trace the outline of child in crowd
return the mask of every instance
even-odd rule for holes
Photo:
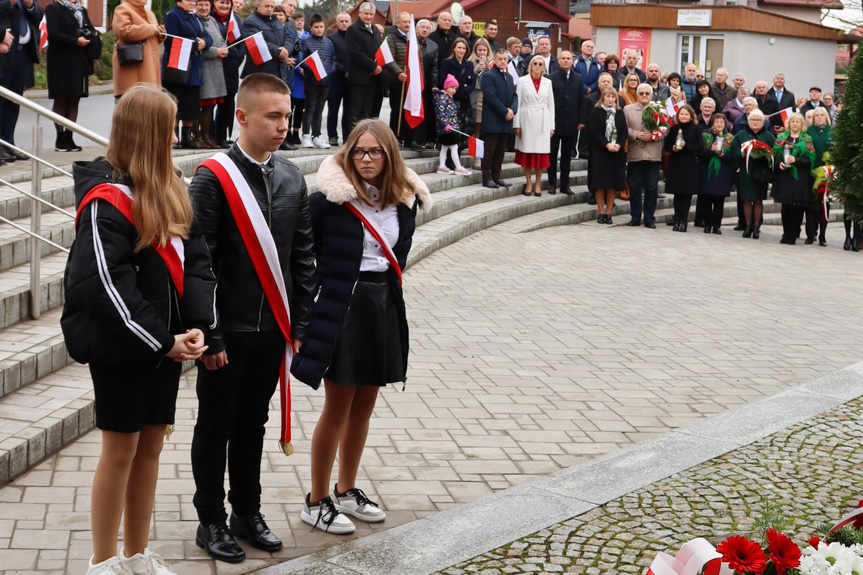
[[[291,143],[296,144],[301,144],[300,135],[305,104],[305,83],[303,66],[295,70],[291,87],[292,114],[290,120],[290,134],[287,136]],[[299,11],[295,11],[292,16],[296,26],[296,38],[301,42],[309,36],[309,33],[304,30],[305,16],[303,12]],[[306,56],[301,49],[297,62]]]
[[[440,163],[437,173],[442,174],[450,174],[454,172],[446,167],[446,161],[447,151],[449,151],[457,174],[464,175],[470,175],[471,171],[463,167],[460,162],[458,152],[458,135],[456,131],[460,129],[458,119],[459,109],[458,104],[453,98],[459,86],[458,82],[452,74],[448,74],[444,82],[443,90],[435,90],[434,94],[438,140],[441,146],[440,153]]]
[[[306,103],[302,119],[302,139],[301,146],[305,148],[317,147],[325,149],[330,147],[326,138],[321,135],[321,130],[323,109],[327,99],[330,83],[336,72],[336,64],[335,49],[332,41],[324,36],[326,28],[323,17],[319,14],[313,14],[310,21],[310,35],[301,41],[301,51],[304,59],[316,51],[323,64],[326,75],[319,81],[308,65],[309,59],[301,66],[304,76]]]

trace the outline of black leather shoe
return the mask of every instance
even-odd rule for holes
[[[851,251],[855,252],[858,252],[859,250],[859,246],[857,241],[855,239],[853,242],[852,240]]]
[[[678,222],[674,222],[673,225],[672,231],[676,232],[680,231],[680,225]]]
[[[550,185],[548,189],[548,193],[551,195],[555,195],[557,193],[556,186],[557,185]]]
[[[3,161],[5,163],[14,162],[16,159],[16,157],[4,148],[0,148],[0,161]]]
[[[567,184],[567,186],[563,186],[561,189],[561,193],[565,195],[570,195],[568,196],[574,195],[574,191],[573,193],[571,189]]]
[[[826,237],[822,235],[820,236],[819,237],[819,245],[822,246],[827,246]]]
[[[752,238],[755,239],[759,239],[760,237],[760,227],[755,227],[753,230],[752,234]]]
[[[294,151],[298,149],[298,146],[288,143],[286,139],[279,147],[279,150],[288,151]]]
[[[588,199],[588,204],[591,205],[596,205],[596,199],[595,197],[591,195]]]
[[[743,238],[748,238],[752,237],[753,233],[753,226],[746,226],[744,233],[742,235]]]
[[[804,242],[805,245],[810,245],[814,243],[815,242],[814,238],[807,238]]]
[[[405,148],[415,151],[422,151],[425,149],[422,145],[415,142],[410,142],[405,144]]]
[[[721,235],[722,233],[722,232],[719,228],[715,228],[715,226],[712,230],[712,233],[716,235]]]
[[[231,533],[236,537],[244,540],[254,547],[269,552],[279,551],[282,547],[282,542],[273,534],[265,523],[263,515],[259,512],[245,518],[241,518],[232,512],[230,519],[230,525]]]
[[[733,228],[735,232],[736,231],[742,231],[746,229],[746,227],[744,223],[739,223]]]
[[[500,179],[494,179],[493,181],[500,187],[504,187],[508,188],[511,186],[505,180],[498,178]]]
[[[644,223],[644,227],[651,229],[655,229],[656,227],[655,222],[651,220],[652,221],[647,221]]]
[[[782,244],[789,244],[789,242],[786,236],[784,234],[781,238],[779,243]]]
[[[224,522],[201,524],[197,527],[196,541],[197,546],[203,549],[213,558],[217,560],[229,563],[239,563],[245,559],[245,553],[228,531]]]
[[[711,226],[704,226],[704,231],[702,232],[706,234],[711,232]]]
[[[850,238],[846,238],[843,248],[845,251],[849,251],[851,248],[851,240]]]
[[[626,226],[631,227],[638,227],[640,226],[640,222],[635,220],[630,220],[626,225]]]
[[[483,182],[483,187],[495,189],[499,187],[499,186],[495,181],[491,180],[487,180]]]
[[[668,219],[670,220],[666,220],[665,225],[668,226],[673,226],[675,223],[676,222],[672,219]]]

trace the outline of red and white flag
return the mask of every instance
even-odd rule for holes
[[[241,34],[240,25],[236,15],[232,10],[228,22],[226,34],[227,38],[227,43],[231,44],[235,42],[240,38]]]
[[[41,52],[48,44],[48,35],[46,18],[43,16],[39,26],[40,33],[40,37],[39,48]]]
[[[384,40],[380,46],[375,54],[375,59],[380,66],[382,67],[389,63],[393,62],[394,58],[392,54],[386,41]]]
[[[326,70],[318,51],[314,51],[308,58],[306,62],[307,65],[313,73],[317,81],[320,81],[327,76]]]
[[[177,37],[171,37],[171,46],[167,66],[181,71],[187,71],[189,68],[190,60],[193,49],[194,41],[190,39],[181,39]]]
[[[404,106],[405,119],[411,128],[415,128],[424,122],[425,117],[423,97],[424,83],[423,73],[420,59],[419,46],[417,38],[414,19],[412,14],[408,38],[406,62],[407,76],[407,82]]]
[[[676,103],[673,102],[671,96],[665,101],[665,105],[668,115],[672,117],[672,118],[676,117],[677,113],[686,103],[685,101],[681,101]]]
[[[245,39],[244,38],[244,43],[255,65],[259,66],[271,60],[272,56],[261,32],[258,32],[253,35]]]
[[[519,76],[515,66],[514,62],[510,61],[507,70],[513,81],[513,84],[517,86],[519,81]]]
[[[470,136],[468,143],[468,155],[472,157],[479,158],[483,158],[484,152],[484,141]]]
[[[788,107],[778,112],[782,125],[784,125],[790,115],[794,113],[794,107]]]

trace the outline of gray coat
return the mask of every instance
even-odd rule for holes
[[[217,49],[227,45],[225,40],[221,34],[218,26],[211,15],[205,21],[205,28],[207,32],[213,40],[212,46],[203,52],[204,57],[204,61],[202,65],[203,75],[203,81],[200,92],[200,100],[223,97],[227,94],[227,91],[223,69],[223,61],[217,57]]]

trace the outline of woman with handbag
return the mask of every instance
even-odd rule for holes
[[[116,40],[112,59],[113,65],[114,97],[119,98],[129,89],[137,83],[144,83],[157,87],[161,86],[159,54],[159,44],[164,41],[164,27],[158,24],[155,14],[146,7],[146,0],[125,0],[115,9],[112,23],[112,27]]]
[[[50,41],[47,48],[47,81],[49,98],[54,100],[52,111],[74,122],[77,118],[80,98],[88,96],[89,75],[93,73],[93,60],[100,58],[102,42],[98,32],[91,23],[86,10],[79,0],[60,0],[49,5],[45,10],[45,17]],[[55,150],[64,152],[81,151],[81,147],[74,142],[72,132],[55,123],[56,133]]]
[[[309,197],[313,228],[318,292],[304,340],[292,363],[291,371],[296,378],[316,388],[323,377],[325,389],[324,406],[313,435],[311,449],[311,492],[307,494],[301,516],[302,521],[329,533],[346,534],[354,532],[355,526],[346,515],[368,522],[382,522],[387,515],[358,487],[357,475],[378,390],[389,383],[405,382],[408,353],[408,329],[400,275],[410,249],[419,205],[428,212],[432,202],[427,186],[402,160],[395,135],[386,123],[369,118],[358,123],[341,149],[322,163],[318,172],[318,191]],[[340,456],[337,483],[329,483],[337,450]]]

